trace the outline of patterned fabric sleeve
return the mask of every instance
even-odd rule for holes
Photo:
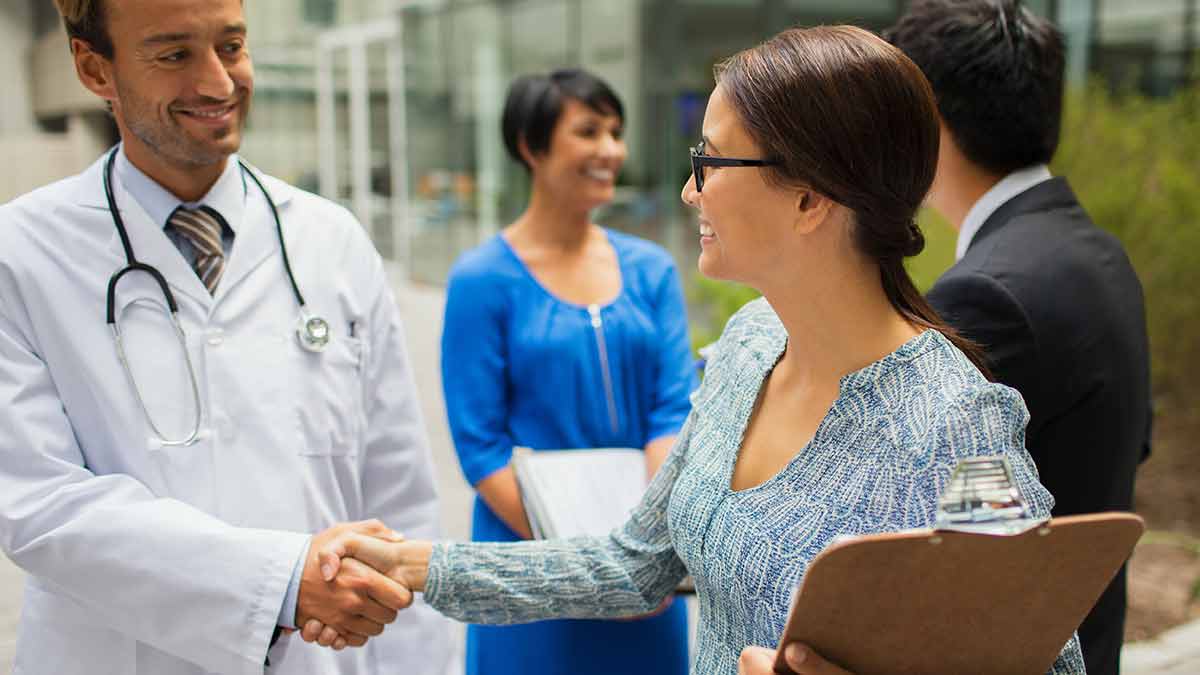
[[[1023,400],[1017,391],[1003,385],[988,383],[968,387],[958,399],[945,425],[943,442],[949,443],[951,448],[963,449],[963,455],[970,454],[970,448],[975,448],[978,454],[1004,454],[1008,459],[1013,471],[1015,483],[1037,518],[1049,517],[1055,500],[1040,482],[1035,464],[1024,446],[1028,413]],[[1073,634],[1048,672],[1049,675],[1079,675],[1087,673],[1077,634]]]
[[[521,623],[552,618],[611,618],[643,614],[654,610],[688,572],[676,554],[668,530],[667,507],[675,481],[683,466],[691,428],[690,416],[671,452],[627,523],[609,536],[499,544],[479,543],[441,543],[433,547],[424,600],[443,614],[465,622],[491,624]]]

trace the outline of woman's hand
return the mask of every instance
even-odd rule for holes
[[[317,552],[321,570],[327,582],[333,580],[339,572],[342,558],[350,557],[370,566],[413,591],[423,591],[427,577],[429,560],[432,550],[432,543],[427,541],[389,541],[359,534],[354,532],[347,532],[324,545]]]
[[[348,532],[323,545],[316,551],[322,574],[326,581],[331,581],[337,577],[343,565],[342,558],[350,558],[369,566],[412,591],[423,591],[427,575],[432,543],[419,541],[410,542],[397,538],[386,540]],[[305,641],[340,650],[348,644],[347,638],[318,620],[313,619],[305,622],[300,634]]]
[[[797,642],[787,645],[784,651],[784,659],[790,669],[798,675],[853,675],[849,672],[827,661],[810,648]],[[739,675],[774,675],[774,666],[777,656],[776,650],[753,646],[744,648],[739,659]]]

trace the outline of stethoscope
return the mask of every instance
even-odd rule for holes
[[[155,267],[137,260],[121,216],[116,204],[111,182],[112,174],[118,148],[109,153],[103,176],[103,184],[109,209],[124,249],[127,265],[112,275],[108,283],[106,314],[107,322],[113,334],[119,358],[149,425],[163,446],[189,446],[198,441],[201,435],[202,411],[198,382],[188,348],[186,336],[179,318],[177,302],[164,277]],[[143,272],[151,276],[159,287],[167,303],[170,316],[186,362],[195,405],[195,423],[190,434],[182,440],[171,440],[164,435],[154,422],[134,377],[124,350],[122,337],[115,313],[115,292],[117,284],[122,277],[130,272]],[[239,160],[239,165],[244,175],[249,175],[266,198],[274,220],[286,273],[300,310],[300,319],[295,332],[301,347],[310,352],[319,353],[325,350],[331,339],[330,326],[325,319],[309,313],[291,267],[283,235],[281,221],[276,205],[260,179],[245,163]]]

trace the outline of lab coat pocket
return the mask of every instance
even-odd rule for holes
[[[335,456],[356,455],[360,454],[366,420],[363,390],[363,370],[364,346],[360,338],[344,336],[331,342],[325,351],[320,353],[305,353],[303,357],[305,377],[297,408],[303,441],[299,454],[309,456]]]

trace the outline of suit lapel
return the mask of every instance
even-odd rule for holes
[[[1010,199],[994,211],[986,220],[968,246],[968,251],[977,246],[990,235],[998,230],[1006,223],[1023,214],[1062,208],[1079,207],[1079,202],[1065,178],[1055,177],[1034,186]]]

